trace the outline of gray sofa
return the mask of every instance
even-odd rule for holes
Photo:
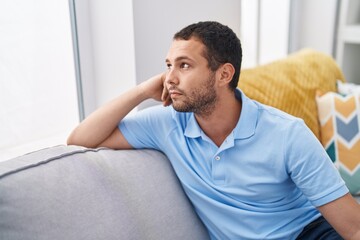
[[[166,157],[162,153],[152,150],[125,150],[117,151],[104,148],[90,149],[74,146],[58,146],[34,152],[11,160],[0,162],[0,240],[26,239],[47,240],[116,239],[209,239],[207,231],[195,213],[191,204],[188,200]]]

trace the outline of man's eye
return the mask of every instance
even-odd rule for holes
[[[188,69],[190,67],[189,64],[185,63],[182,63],[181,66],[181,68],[186,69]]]
[[[171,64],[167,64],[167,68],[169,71],[172,67],[172,65]]]

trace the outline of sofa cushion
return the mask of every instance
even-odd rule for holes
[[[72,146],[56,146],[0,163],[0,239],[23,239],[50,240],[65,239],[69,240],[88,239],[195,239],[208,239],[207,231],[199,220],[183,191],[167,159],[162,153],[152,150],[125,150],[117,151],[103,148],[97,149],[89,149]]]
[[[309,49],[304,49],[285,58],[268,64],[249,69],[242,70],[238,86],[242,89],[247,96],[262,103],[278,108],[297,117],[302,118],[315,135],[319,138],[320,134],[315,96],[317,90],[324,92],[336,90],[336,80],[344,78],[343,74],[333,58],[325,54]]]
[[[345,96],[334,92],[329,92],[316,98],[318,107],[319,119],[321,127],[321,141],[328,154],[338,168],[342,177],[346,183],[351,193],[354,194],[360,193],[360,93],[349,94]]]

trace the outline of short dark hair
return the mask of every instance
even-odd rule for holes
[[[239,39],[233,31],[229,27],[213,21],[206,21],[192,24],[184,28],[175,34],[173,38],[175,40],[188,40],[193,37],[198,39],[205,45],[206,51],[204,55],[208,62],[209,67],[212,71],[216,71],[222,64],[228,63],[232,64],[235,69],[234,75],[229,85],[231,89],[235,89],[238,84],[240,73],[242,57],[242,51],[241,44]]]

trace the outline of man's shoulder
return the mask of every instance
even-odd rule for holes
[[[240,95],[244,106],[245,103],[247,105],[242,107],[244,107],[248,109],[252,109],[249,111],[255,113],[259,116],[264,118],[269,117],[270,119],[277,118],[287,122],[300,121],[302,120],[279,109],[269,105],[262,103],[247,96],[239,89],[236,90],[237,99]]]
[[[292,115],[279,109],[253,100],[258,107],[260,114],[263,114],[268,116],[271,118],[279,118],[279,120],[282,120],[286,122],[297,122],[302,121],[302,119]]]
[[[143,109],[138,112],[141,115],[147,115],[151,117],[170,117],[176,119],[188,119],[192,113],[188,112],[179,112],[175,110],[172,106],[172,105],[165,107],[161,105],[157,105],[149,107]]]
[[[179,112],[175,110],[172,106],[169,106],[165,107],[161,105],[155,105],[157,106],[152,106],[139,111],[132,116],[138,119],[142,119],[146,121],[159,124],[170,127],[170,125],[173,126],[183,126],[180,128],[184,128],[187,124],[193,113],[189,112]]]
[[[131,114],[128,116],[135,118],[148,118],[153,119],[160,118],[168,118],[172,116],[172,111],[171,107],[165,107],[161,105],[156,105],[148,107],[147,107]]]
[[[272,130],[278,133],[280,132],[284,133],[290,132],[294,133],[305,130],[307,127],[303,119],[292,115],[274,107],[254,101],[258,108],[258,124],[264,127],[268,131]]]

